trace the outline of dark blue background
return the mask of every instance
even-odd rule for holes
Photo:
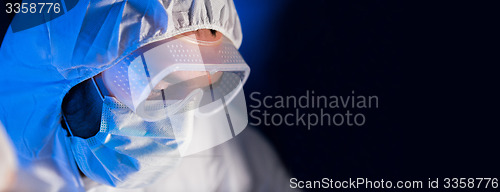
[[[413,179],[426,180],[430,177],[499,177],[498,127],[498,45],[492,42],[497,36],[498,14],[493,5],[464,3],[459,1],[443,2],[330,1],[314,0],[309,1],[291,0],[234,0],[243,26],[244,39],[240,51],[253,70],[245,88],[247,96],[256,90],[264,95],[304,95],[307,90],[314,90],[317,94],[330,95],[350,95],[352,90],[359,94],[379,96],[380,109],[361,111],[368,117],[364,127],[315,127],[310,130],[304,127],[258,127],[273,145],[292,176],[304,180],[320,179],[324,177],[344,178],[360,177],[408,180]],[[2,36],[9,21],[8,16],[2,13],[2,32]],[[286,113],[285,109],[267,109],[271,112]],[[303,112],[317,112],[304,108]]]
[[[304,95],[307,89],[326,95],[350,95],[352,90],[365,95],[378,95],[380,99],[380,109],[364,111],[368,121],[364,127],[317,127],[308,131],[306,127],[260,127],[261,132],[272,142],[292,175],[302,180],[320,179],[324,177],[348,178],[359,177],[394,179],[417,179],[426,181],[430,177],[496,177],[499,173],[498,137],[500,132],[498,122],[498,50],[492,40],[498,33],[494,24],[499,18],[492,5],[458,2],[430,2],[340,1],[278,1],[256,0],[251,1],[235,0],[244,31],[244,40],[240,51],[253,70],[245,90],[247,94],[257,90],[265,95]],[[285,114],[284,109],[267,109],[272,112]]]

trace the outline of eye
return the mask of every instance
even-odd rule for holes
[[[188,37],[193,39],[197,41],[210,42],[215,42],[220,41],[223,35],[219,31],[211,29],[199,29],[199,30],[187,32],[180,35],[178,36],[181,37]]]
[[[217,31],[212,29],[210,29],[210,31],[213,37],[216,37],[217,33]]]

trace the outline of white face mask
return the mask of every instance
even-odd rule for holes
[[[174,130],[177,126],[171,125],[176,122],[192,121],[184,117],[188,116],[177,116],[174,118],[184,118],[180,119],[163,118],[162,120],[151,122],[145,121],[131,110],[125,105],[119,102],[116,98],[105,96],[103,102],[100,130],[95,136],[85,139],[78,137],[71,136],[71,148],[76,161],[81,171],[88,177],[95,181],[115,187],[130,188],[142,187],[155,181],[155,179],[175,168],[181,159],[181,155],[178,150],[180,146],[186,145],[186,138],[190,128],[185,126],[183,130]],[[172,113],[171,109],[182,110],[182,107],[191,107],[196,106],[199,100],[196,94],[192,94],[192,97],[181,103],[172,105],[166,107],[162,106],[157,108],[155,112],[165,114]]]
[[[197,89],[188,94],[186,98],[180,101],[149,101],[145,103],[145,112],[155,114],[155,121],[147,120],[134,112],[130,108],[113,97],[99,95],[103,99],[100,129],[95,136],[85,139],[71,135],[71,148],[76,161],[81,171],[88,177],[95,181],[115,187],[128,188],[142,187],[154,182],[160,176],[168,173],[177,166],[181,158],[216,146],[230,139],[241,132],[245,128],[247,121],[245,102],[243,91],[239,88],[232,91],[225,96],[202,105],[203,101],[207,99],[211,100],[212,96],[210,90],[217,93],[217,89]],[[98,90],[96,83],[92,78],[92,81]],[[70,131],[69,125],[65,124]]]

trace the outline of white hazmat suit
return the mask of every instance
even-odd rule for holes
[[[80,174],[69,146],[68,133],[61,125],[61,106],[64,96],[73,86],[102,72],[135,50],[148,44],[170,38],[183,33],[200,29],[213,29],[223,34],[238,48],[242,41],[240,22],[232,0],[104,0],[100,1],[84,0],[77,1],[63,0],[61,9],[62,13],[58,15],[42,13],[43,23],[30,27],[19,27],[25,21],[22,14],[14,19],[4,39],[0,52],[0,119],[12,141],[17,155],[19,169],[14,187],[15,191],[178,191],[282,191],[288,188],[286,173],[270,146],[252,129],[247,129],[233,139],[209,150],[184,158],[171,174],[166,175],[150,186],[138,189],[119,189],[99,184]]]

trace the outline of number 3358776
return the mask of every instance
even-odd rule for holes
[[[6,13],[51,13],[51,12],[55,13],[59,13],[61,9],[59,3],[6,3]]]

